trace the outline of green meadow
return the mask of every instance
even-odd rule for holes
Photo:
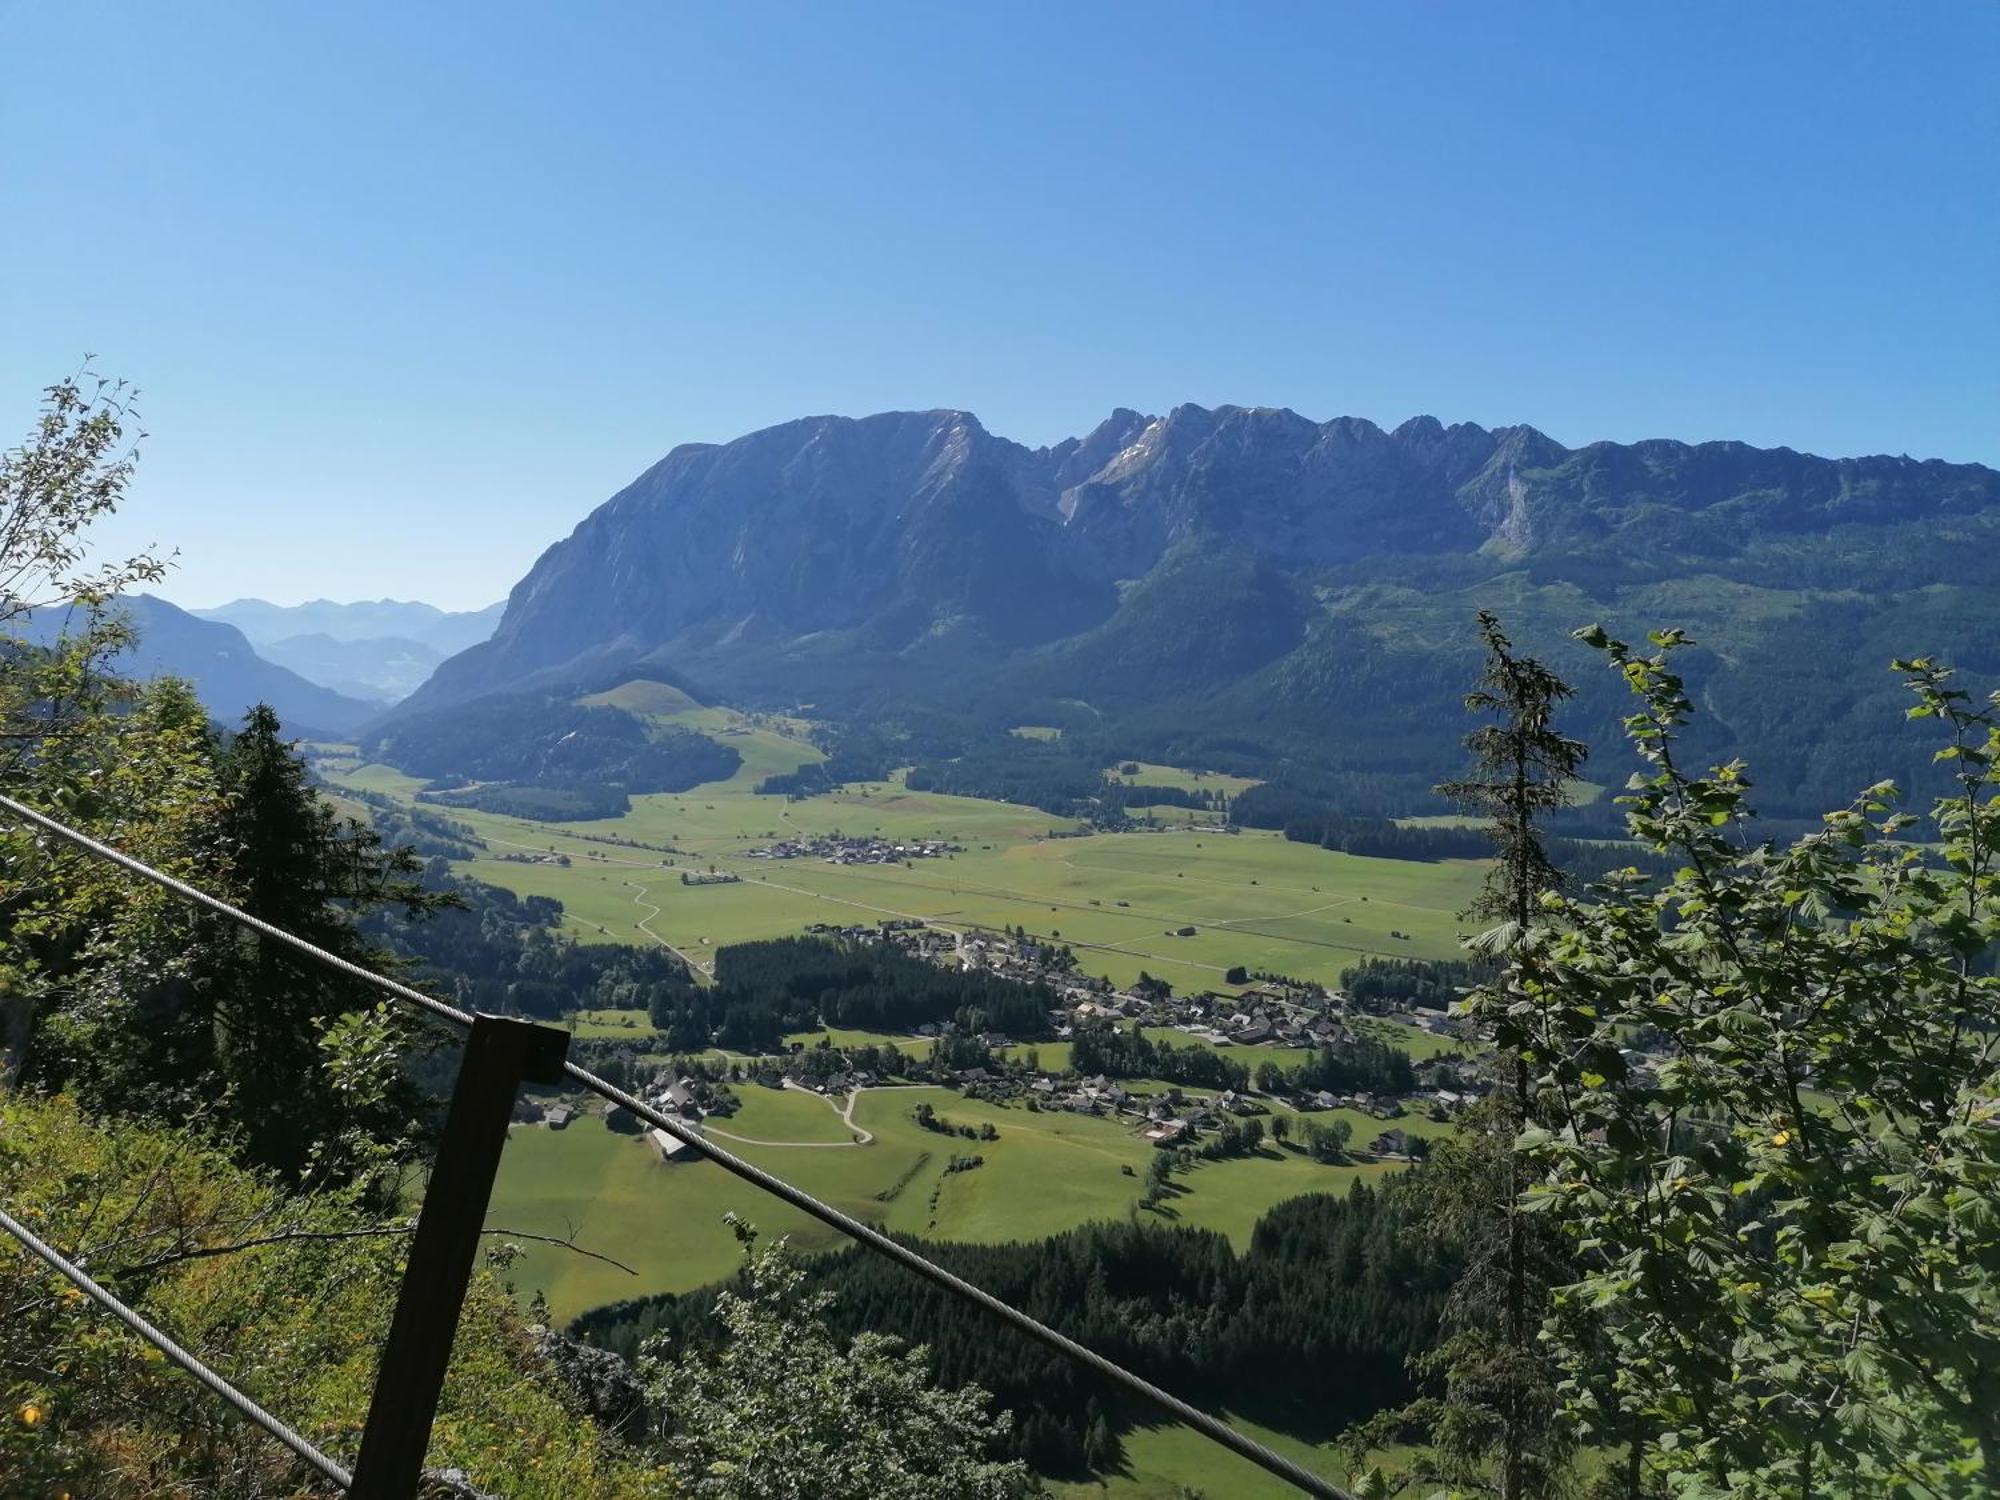
[[[1125,762],[1106,767],[1106,772],[1131,785],[1167,787],[1195,792],[1219,792],[1232,797],[1245,790],[1260,783],[1257,779],[1241,777],[1219,772],[1187,769],[1148,762]],[[1137,766],[1135,772],[1126,772],[1121,767],[1128,764]]]
[[[1084,969],[1123,984],[1147,970],[1185,989],[1216,988],[1236,965],[1334,983],[1361,956],[1445,957],[1455,952],[1460,920],[1483,874],[1479,862],[1417,863],[1356,857],[1293,843],[1265,830],[1230,835],[1187,829],[1078,836],[1074,822],[1015,804],[913,791],[895,777],[800,801],[754,794],[759,781],[821,758],[800,721],[697,706],[663,683],[631,682],[598,697],[734,746],[744,760],[732,777],[681,793],[640,796],[622,819],[560,825],[458,808],[449,815],[475,828],[490,846],[464,872],[518,892],[559,898],[570,930],[583,941],[663,942],[703,966],[721,945],[797,932],[811,922],[845,923],[911,916],[959,929],[1014,927],[1074,946]],[[834,866],[816,859],[751,859],[750,851],[782,839],[824,834],[946,840],[963,846],[957,855],[896,865]],[[421,783],[388,768],[331,757],[320,764],[332,783],[410,797]],[[1243,779],[1144,763],[1133,779],[1151,784],[1241,790]],[[680,874],[711,869],[739,874],[740,884],[689,886]],[[531,852],[567,854],[568,867],[502,859]],[[1163,819],[1185,822],[1189,810],[1163,807]]]
[[[569,928],[583,941],[663,942],[698,959],[729,943],[794,933],[811,923],[871,923],[889,917],[915,917],[957,929],[1018,928],[1074,947],[1084,970],[1126,985],[1146,970],[1184,989],[1219,988],[1232,965],[1333,983],[1362,956],[1445,957],[1456,951],[1460,917],[1482,879],[1477,862],[1416,863],[1355,857],[1288,842],[1275,833],[1154,832],[1051,839],[1048,815],[1011,805],[911,792],[888,782],[788,805],[723,785],[637,800],[627,817],[613,822],[562,826],[454,809],[490,846],[464,873],[519,892],[562,899]],[[965,846],[960,855],[899,865],[835,866],[813,859],[767,862],[746,852],[782,837],[831,832],[951,840]],[[683,886],[681,872],[712,868],[742,876],[736,884]],[[378,790],[401,789],[369,766],[336,779]],[[516,863],[500,856],[533,851],[567,854],[570,866]],[[679,851],[674,855],[590,841],[607,834]]]
[[[1122,1470],[1100,1480],[1052,1484],[1052,1492],[1066,1500],[1184,1500],[1191,1494],[1230,1500],[1296,1500],[1299,1490],[1192,1430],[1168,1421],[1158,1425],[1133,1428],[1121,1434],[1126,1458]],[[1347,1460],[1334,1444],[1317,1445],[1225,1411],[1230,1424],[1283,1455],[1336,1482],[1347,1481]]]
[[[868,1222],[937,1240],[992,1242],[1039,1239],[1093,1220],[1134,1215],[1153,1148],[1131,1122],[968,1101],[952,1090],[933,1087],[869,1089],[855,1099],[851,1130],[830,1102],[818,1096],[749,1085],[737,1088],[742,1108],[710,1126],[717,1142]],[[664,1164],[644,1138],[613,1133],[590,1111],[562,1131],[524,1125],[511,1131],[488,1219],[492,1228],[559,1237],[631,1268],[630,1272],[566,1248],[527,1241],[510,1275],[521,1295],[541,1291],[559,1319],[622,1297],[693,1289],[729,1274],[739,1253],[723,1215],[734,1212],[805,1249],[831,1248],[839,1236],[706,1161]],[[1215,1229],[1243,1247],[1257,1219],[1277,1202],[1311,1191],[1344,1191],[1350,1182],[1395,1169],[1386,1164],[1321,1165],[1295,1150],[1270,1148],[1262,1155],[1201,1165],[1175,1180],[1181,1190],[1156,1212],[1159,1220]],[[954,1124],[994,1124],[999,1139],[979,1142],[921,1129],[910,1116],[919,1100]],[[945,1173],[953,1154],[984,1157],[976,1170]],[[1382,1124],[1353,1117],[1360,1144]],[[1401,1119],[1395,1124],[1427,1133],[1445,1128]]]

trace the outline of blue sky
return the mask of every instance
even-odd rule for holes
[[[1887,451],[2000,464],[2000,9],[1986,4],[1026,4],[137,5],[0,0],[0,436],[26,429],[37,389],[88,352],[141,385],[150,437],[130,509],[110,538],[179,547],[169,598],[415,596],[458,607],[499,598],[544,546],[676,442],[721,439],[805,413],[956,405],[1030,444],[1088,429],[1112,407],[1257,402],[1330,415],[1534,423],[1561,440],[1731,437],[1834,454]]]

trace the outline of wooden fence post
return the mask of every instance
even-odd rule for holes
[[[440,1145],[407,1258],[405,1273],[380,1364],[350,1492],[351,1500],[410,1500],[417,1492],[434,1417],[520,1081],[560,1082],[570,1034],[563,1030],[484,1014],[476,1016],[468,1037]]]

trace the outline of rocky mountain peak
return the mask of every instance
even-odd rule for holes
[[[1093,628],[1119,609],[1120,590],[1165,565],[1225,553],[1253,560],[1237,593],[1252,599],[1266,580],[1413,556],[1516,557],[1548,549],[1609,549],[1607,556],[1726,556],[1765,534],[1809,535],[1836,525],[1905,525],[1929,516],[2000,516],[2000,476],[1986,469],[1881,459],[1832,461],[1736,444],[1598,444],[1572,451],[1525,424],[1492,429],[1417,415],[1390,431],[1357,416],[1317,423],[1284,407],[1179,405],[1159,417],[1120,407],[1084,436],[1034,450],[989,433],[972,413],[955,409],[803,418],[717,445],[684,445],[640,476],[545,554],[515,591],[495,639],[447,662],[411,702],[416,708],[644,658],[729,681],[748,671],[797,691],[820,691],[820,663],[868,661],[897,672],[915,658],[980,661]],[[1195,597],[1182,585],[1150,599]]]

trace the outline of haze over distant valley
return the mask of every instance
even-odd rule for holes
[[[486,638],[497,623],[503,606],[497,603],[482,610],[451,612],[417,601],[378,600],[343,603],[322,599],[291,606],[276,605],[257,598],[242,598],[217,607],[188,611],[198,618],[227,624],[241,631],[262,657],[319,685],[348,696],[387,706],[412,693],[445,658]]]

